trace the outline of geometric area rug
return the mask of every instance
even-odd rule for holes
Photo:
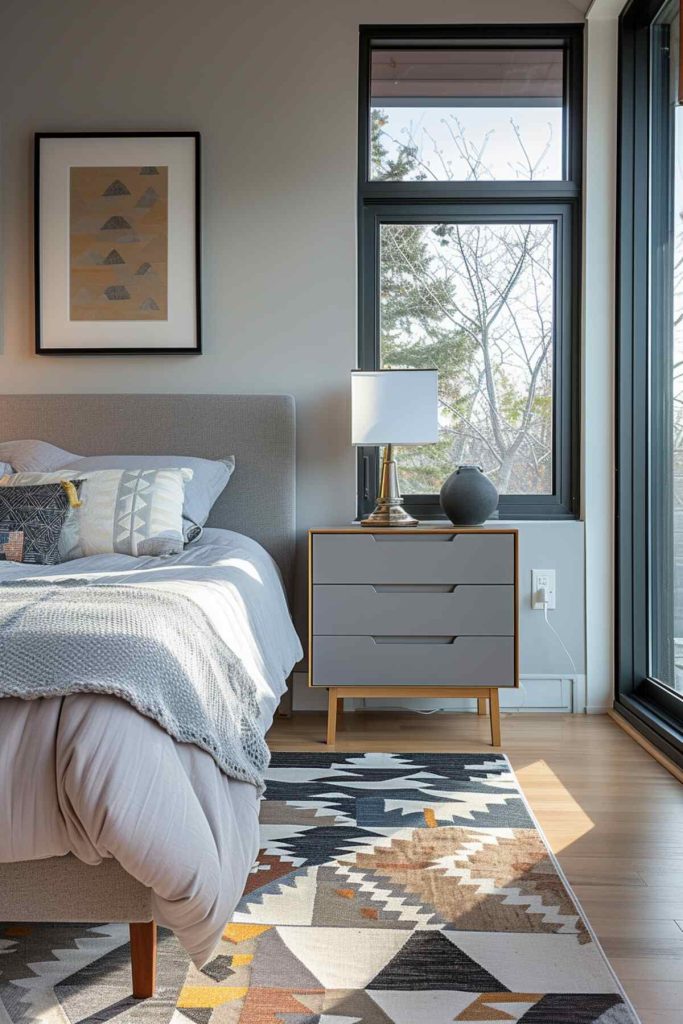
[[[261,805],[261,849],[241,901],[212,960],[201,973],[194,968],[170,932],[160,931],[158,997],[138,1002],[131,999],[126,925],[0,925],[0,1024],[106,1024],[452,1024],[456,1022],[511,1022],[515,1024],[638,1024],[600,948],[581,915],[530,813],[506,757],[495,754],[413,754],[275,753],[268,770],[266,795]]]

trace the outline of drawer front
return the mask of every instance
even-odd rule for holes
[[[313,634],[360,635],[374,634],[401,636],[470,636],[491,635],[512,636],[514,632],[514,587],[510,585],[434,585],[367,584],[363,585],[315,585],[313,593]]]
[[[459,584],[512,584],[514,580],[514,534],[447,534],[397,535],[356,533],[352,534],[318,534],[313,536],[313,582],[323,584],[398,584],[421,583]]]
[[[515,686],[514,657],[514,639],[510,637],[483,637],[459,636],[452,638],[432,638],[368,636],[313,636],[313,685],[340,687],[346,686],[490,686],[511,687]]]

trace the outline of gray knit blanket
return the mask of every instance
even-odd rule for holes
[[[238,658],[219,636],[199,606],[184,595],[145,586],[105,585],[69,580],[46,583],[37,581],[0,584],[0,696],[29,700],[83,693],[113,695],[128,702],[139,712],[155,721],[177,741],[193,744],[210,754],[220,769],[229,777],[252,783],[261,790],[270,755],[260,726],[255,684]]]

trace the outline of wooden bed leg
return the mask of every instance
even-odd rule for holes
[[[501,730],[499,704],[499,694],[497,688],[490,688],[489,693],[490,720],[491,730],[491,740],[493,746],[501,746]]]
[[[133,997],[137,999],[149,998],[155,995],[156,987],[157,929],[155,921],[150,922],[134,923],[129,924],[133,991]]]
[[[331,686],[328,690],[328,707],[327,730],[327,745],[334,745],[336,737],[337,711],[338,710],[337,697],[337,688]]]
[[[483,716],[487,714],[487,697],[477,697],[478,716]]]

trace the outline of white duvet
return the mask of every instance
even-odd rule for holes
[[[173,740],[160,727],[117,698],[84,694],[32,701],[0,699],[0,863],[73,854],[89,865],[114,856],[129,873],[152,889],[155,920],[173,929],[198,967],[207,961],[239,898],[258,847],[258,797],[254,786],[225,777],[205,751]],[[277,569],[268,554],[256,542],[230,531],[206,529],[202,538],[177,555],[164,558],[98,555],[54,566],[31,566],[0,562],[0,579],[88,577],[103,583],[152,585],[181,591],[200,605],[230,648],[237,654],[256,684],[264,733],[270,725],[290,672],[302,652],[290,618]]]

